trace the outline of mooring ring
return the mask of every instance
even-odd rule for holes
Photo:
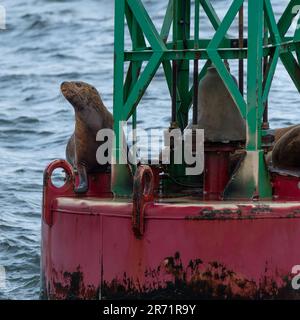
[[[154,176],[152,171],[150,167],[145,165],[143,165],[138,167],[134,178],[133,193],[133,206],[132,223],[133,231],[137,237],[141,237],[144,233],[144,211],[146,203],[153,201],[154,197]]]
[[[61,159],[58,159],[49,164],[44,173],[44,187],[46,187],[56,191],[58,190],[61,192],[67,191],[67,190],[70,186],[70,184],[73,184],[74,179],[74,175],[72,166],[66,161]],[[55,186],[51,178],[53,173],[56,169],[63,169],[66,174],[66,180],[64,184],[60,187]]]

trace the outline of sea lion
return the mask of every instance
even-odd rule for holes
[[[271,165],[272,163],[272,155],[274,147],[278,141],[279,141],[281,137],[294,128],[298,126],[299,125],[292,125],[292,126],[276,129],[274,131],[274,139],[272,147],[269,148],[269,152],[266,153],[265,157],[267,165]]]
[[[75,130],[68,142],[66,149],[66,157],[68,162],[77,169],[79,177],[79,185],[73,190],[77,193],[86,193],[88,189],[88,180],[87,173],[94,171],[105,171],[109,165],[99,165],[96,158],[96,153],[101,143],[96,141],[96,135],[100,129],[113,129],[113,116],[104,105],[99,93],[93,86],[83,82],[63,82],[61,85],[61,91],[63,95],[70,103],[74,107],[75,113]]]
[[[291,130],[297,127],[299,125],[292,125],[292,126],[276,129],[275,129],[273,134],[274,136],[274,141],[273,145],[269,148],[269,153],[268,151],[265,155],[265,159],[268,166],[271,165],[272,161],[272,156],[274,147],[281,137]],[[230,159],[230,172],[232,173],[240,162],[245,153],[245,150],[237,150],[235,153],[231,154]]]
[[[293,128],[282,135],[278,141],[275,145],[272,152],[272,164],[274,168],[284,169],[291,170],[300,170],[300,125],[298,125]]]
[[[276,129],[274,135],[274,142],[276,143],[284,134],[298,126],[299,125],[292,125],[292,126]]]

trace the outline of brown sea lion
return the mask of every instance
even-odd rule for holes
[[[292,125],[292,126],[276,129],[274,135],[274,141],[275,143],[286,133],[294,128],[298,126],[299,125]]]
[[[294,128],[298,126],[299,125],[292,125],[292,126],[276,129],[274,131],[274,140],[273,145],[269,150],[265,157],[267,165],[271,165],[272,159],[272,155],[274,147],[278,141],[279,141],[281,137]]]
[[[104,105],[98,92],[93,86],[83,82],[65,82],[61,84],[61,92],[74,108],[75,112],[75,131],[68,142],[66,150],[66,157],[68,162],[77,169],[79,177],[79,185],[73,190],[77,193],[86,193],[88,189],[88,180],[87,173],[94,171],[105,171],[108,165],[99,165],[96,158],[96,153],[101,143],[96,141],[96,135],[100,129],[113,129],[113,116]]]
[[[283,135],[284,135],[291,130],[297,127],[299,125],[292,125],[292,126],[276,129],[274,131],[274,142],[273,146],[268,150],[271,150],[267,153],[266,153],[265,157],[267,165],[271,165],[272,159],[273,148]],[[238,150],[233,154],[231,155],[230,159],[231,171],[229,172],[233,172],[237,165],[240,161],[242,157],[245,153],[245,150]]]
[[[298,125],[284,133],[275,145],[272,152],[272,163],[273,167],[281,169],[294,170],[300,170],[300,125]]]

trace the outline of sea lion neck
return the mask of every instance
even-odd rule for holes
[[[77,110],[75,108],[75,114],[76,122],[80,127],[84,128],[94,135],[98,133],[99,130],[103,127],[104,117],[100,110],[97,106],[93,105],[87,105],[82,108],[83,109]]]

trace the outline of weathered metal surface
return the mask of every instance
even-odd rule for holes
[[[284,174],[284,172],[280,173],[277,173],[273,172],[272,175],[273,195],[273,199],[279,201],[299,201],[300,197],[300,180],[299,176],[293,176],[288,174]]]
[[[72,166],[64,160],[55,160],[54,162],[50,163],[47,167],[44,172],[43,183],[43,200],[42,207],[43,219],[50,227],[53,223],[52,218],[52,204],[53,200],[60,195],[65,194],[73,195],[73,191],[75,184],[74,182],[75,180]],[[66,180],[64,184],[61,188],[57,188],[53,185],[51,177],[54,171],[59,168],[64,170],[66,175]]]
[[[264,199],[272,199],[272,192],[271,181],[269,173],[266,168],[265,158],[264,151],[260,150],[261,151],[247,151],[244,158],[239,165],[239,166],[232,176],[231,179],[225,189],[224,194],[224,199],[229,200],[241,200],[250,199],[255,200],[263,198]]]
[[[91,227],[90,223],[93,223],[93,219],[88,219],[85,229],[85,219],[79,215],[75,220],[79,223],[78,228],[83,227],[85,234],[80,232],[71,244],[67,233],[70,228],[66,225],[62,226],[65,239],[60,239],[62,235],[56,235],[55,230],[56,218],[53,209],[57,202],[57,198],[62,195],[67,199],[82,199],[91,198],[98,199],[102,197],[107,199],[111,199],[112,195],[110,187],[110,173],[99,173],[89,174],[89,189],[86,195],[83,196],[74,194],[74,186],[78,181],[78,177],[69,164],[64,160],[56,160],[47,167],[44,173],[43,206],[42,217],[42,228],[41,283],[42,288],[41,295],[42,298],[64,299],[77,299],[80,297],[89,299],[98,298],[98,287],[93,286],[100,278],[98,266],[98,261],[93,264],[93,258],[89,253],[98,250],[99,240],[97,228],[97,219],[94,219],[96,224]],[[63,169],[66,173],[66,177],[65,184],[60,188],[55,187],[52,182],[51,176],[55,169]],[[91,284],[86,285],[83,281],[83,275],[78,266],[83,265],[95,273],[92,277]],[[78,246],[77,241],[81,241],[81,236],[86,237],[87,234],[91,242],[79,247],[85,251],[77,253]],[[64,256],[62,264],[58,265],[52,264],[52,260],[57,255],[60,257]],[[73,266],[73,254],[79,254],[80,258],[77,266]],[[51,282],[55,289],[51,291],[49,285],[49,280],[46,284],[46,275],[51,275]],[[64,251],[64,245],[68,245],[68,250]],[[56,249],[52,252],[52,244]],[[69,227],[75,227],[72,222]],[[59,243],[62,240],[65,243]],[[87,280],[86,274],[84,280]],[[92,266],[96,266],[94,270]]]
[[[145,207],[148,202],[153,202],[154,198],[154,176],[152,171],[150,167],[145,165],[138,168],[134,178],[133,195],[133,204],[132,221],[132,225],[133,231],[137,237],[142,237],[144,233],[144,217]]]
[[[157,268],[151,269],[145,271],[145,278],[150,280],[151,286],[136,286],[134,278],[128,278],[125,272],[123,279],[115,279],[108,283],[105,280],[101,287],[102,295],[103,299],[188,299],[250,299],[254,300],[263,299],[291,299],[300,298],[300,292],[294,292],[290,285],[291,280],[291,276],[287,275],[282,277],[278,276],[273,278],[267,276],[268,270],[266,265],[266,276],[258,283],[234,272],[228,269],[222,264],[216,261],[207,263],[204,263],[200,258],[189,261],[187,265],[184,265],[178,251],[173,256],[165,258]],[[157,279],[168,278],[170,280],[163,283]]]
[[[299,298],[299,292],[292,289],[290,281],[293,266],[299,264],[300,256],[297,244],[300,240],[300,203],[265,202],[225,203],[199,203],[182,199],[149,204],[145,209],[145,230],[142,238],[137,239],[132,230],[132,203],[125,201],[112,201],[97,199],[79,199],[65,197],[56,199],[52,206],[53,218],[52,227],[43,221],[43,237],[42,270],[45,296],[54,299],[77,298],[81,299],[92,298],[182,298],[186,297],[199,299],[208,298],[240,299]]]
[[[222,200],[224,190],[229,180],[230,166],[230,153],[234,151],[234,147],[229,144],[205,144],[205,160],[204,183],[204,187],[203,200]]]
[[[75,185],[77,185],[79,181],[79,178],[76,172],[74,172],[70,164],[64,160],[55,160],[45,169],[44,174],[43,197],[43,219],[47,224],[51,226],[53,222],[52,219],[52,212],[51,210],[53,203],[57,197],[62,195],[66,197],[76,197],[80,198],[81,196],[77,194],[77,196],[74,192]],[[88,175],[89,183],[89,189],[85,195],[85,197],[104,197],[108,198],[112,197],[112,194],[110,186],[110,181],[111,175],[108,173],[95,173]],[[65,181],[64,185],[60,188],[55,187],[52,182],[51,177],[55,169],[60,169],[64,170],[65,174]]]
[[[94,300],[99,299],[99,288],[101,287],[96,288],[92,285],[87,285],[86,287],[84,280],[84,276],[79,267],[77,267],[76,271],[72,272],[73,273],[67,272],[61,272],[60,278],[65,280],[62,282],[53,280],[53,287],[55,288],[55,292],[53,295],[49,295],[49,298],[55,300],[59,299],[70,300],[84,299],[89,300]],[[57,278],[57,273],[53,268],[52,272]]]

